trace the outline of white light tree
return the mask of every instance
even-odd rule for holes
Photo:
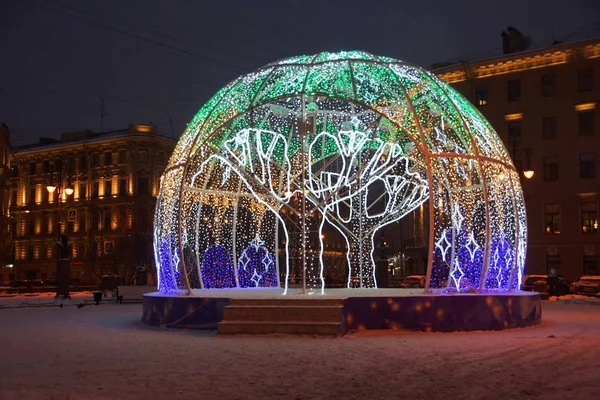
[[[240,180],[256,201],[265,206],[266,210],[271,211],[285,228],[285,222],[279,212],[282,206],[286,205],[291,197],[292,165],[288,156],[288,142],[282,134],[270,131],[258,129],[243,129],[235,134],[231,139],[226,140],[221,151],[208,157],[202,164],[199,170],[192,179],[192,187],[198,178],[208,170],[207,166],[216,163],[221,167],[222,175],[221,182],[222,186],[234,177]],[[288,234],[288,229],[284,229],[286,253],[289,253],[290,240]],[[287,278],[290,269],[289,260],[286,256],[286,275],[285,288],[287,292]],[[253,241],[259,241],[258,232]],[[263,215],[254,215],[260,219]]]
[[[321,147],[325,143],[338,149],[337,154],[332,155],[340,161],[329,160],[324,168],[322,163],[309,161],[308,184],[312,193],[318,201],[315,208],[322,213],[319,235],[322,239],[323,224],[326,220],[339,230],[347,242],[347,258],[349,269],[347,286],[351,288],[353,275],[359,278],[361,287],[376,287],[374,252],[374,236],[379,229],[400,219],[426,201],[429,195],[427,181],[421,177],[419,173],[411,170],[411,162],[399,144],[370,138],[368,134],[354,130],[342,130],[335,135],[325,132],[318,134],[309,146],[309,154],[313,156],[319,153],[314,147]],[[321,267],[322,265],[323,245],[321,238]]]

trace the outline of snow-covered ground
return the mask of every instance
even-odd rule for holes
[[[270,398],[293,399],[528,399],[597,399],[600,392],[600,306],[543,301],[543,322],[540,326],[499,332],[439,333],[373,332],[358,333],[339,338],[287,337],[216,337],[214,332],[206,332],[147,327],[140,322],[141,304],[119,305],[112,303],[82,307],[41,307],[0,309],[0,399],[220,399],[255,399]]]

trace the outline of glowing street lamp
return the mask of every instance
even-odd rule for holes
[[[526,179],[530,179],[534,176],[535,172],[534,170],[527,168],[529,169],[527,169],[523,171],[523,175],[524,175]]]
[[[47,185],[46,188],[48,191],[48,192],[52,194],[53,193],[56,191],[57,187],[56,185]]]

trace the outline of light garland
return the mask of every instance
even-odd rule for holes
[[[190,123],[179,142],[162,178],[155,217],[154,239],[159,289],[164,292],[195,288],[245,288],[282,286],[286,294],[290,283],[306,273],[306,286],[310,293],[324,293],[324,226],[336,227],[346,244],[349,288],[356,277],[361,287],[377,287],[373,244],[378,231],[429,201],[431,242],[427,287],[452,292],[517,289],[520,285],[526,254],[526,226],[524,202],[517,173],[498,135],[468,101],[430,73],[400,61],[359,52],[341,52],[296,57],[273,63],[233,81],[209,100]],[[279,252],[283,254],[284,265],[280,265]]]

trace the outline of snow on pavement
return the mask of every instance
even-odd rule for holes
[[[543,322],[540,326],[498,332],[428,333],[378,331],[358,333],[339,338],[280,336],[252,337],[248,336],[216,337],[214,332],[207,332],[149,327],[140,323],[141,305],[102,304],[98,306],[0,309],[0,400],[27,399],[237,399],[270,398],[293,399],[534,399],[593,399],[600,393],[600,307],[590,305],[543,302]]]

